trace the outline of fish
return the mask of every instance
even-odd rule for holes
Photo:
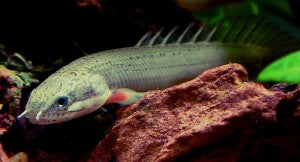
[[[25,117],[33,124],[45,125],[66,122],[88,114],[110,103],[117,103],[123,105],[132,104],[151,90],[162,89],[194,78],[204,71],[210,68],[232,62],[242,63],[251,67],[270,58],[278,57],[287,52],[300,48],[299,40],[277,27],[262,19],[252,18],[244,17],[246,18],[236,18],[235,21],[224,19],[212,27],[206,24],[198,25],[194,23],[189,24],[186,28],[180,29],[177,25],[167,32],[163,28],[157,32],[147,32],[138,42],[135,46],[103,51],[79,58],[63,67],[48,77],[32,91],[25,107],[25,111],[18,116],[18,119]]]

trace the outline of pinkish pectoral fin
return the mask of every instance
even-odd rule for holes
[[[112,94],[108,99],[105,104],[116,103],[123,105],[129,105],[134,103],[138,101],[141,97],[145,95],[145,93],[143,92],[137,92],[133,90],[125,88],[123,88],[115,90]]]

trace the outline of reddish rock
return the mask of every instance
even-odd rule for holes
[[[0,65],[0,99],[1,103],[0,106],[0,110],[6,109],[4,111],[6,112],[9,111],[10,113],[15,112],[16,109],[19,109],[20,105],[20,101],[22,93],[21,94],[22,89],[27,87],[31,85],[33,83],[37,83],[38,81],[37,80],[33,78],[32,74],[28,72],[21,72],[7,69],[4,65]]]
[[[12,126],[16,120],[15,117],[12,116],[7,113],[3,113],[5,114],[0,114],[0,136],[7,132]]]
[[[30,86],[30,84],[38,82],[37,80],[33,78],[31,73],[28,72],[28,73],[11,70],[7,69],[4,65],[0,65],[0,111],[1,109],[0,118],[0,136],[7,132],[14,123],[16,121],[15,117],[20,111],[21,98],[22,94],[22,90],[26,87]]]
[[[8,162],[9,160],[8,156],[7,155],[3,149],[2,145],[0,143],[0,162]]]
[[[282,99],[289,98],[286,93],[279,91],[269,91],[259,84],[254,82],[247,82],[247,72],[240,64],[229,64],[209,70],[208,70],[193,80],[161,91],[155,91],[144,97],[137,103],[120,112],[121,118],[94,150],[89,160],[92,161],[107,161],[111,160],[122,161],[170,161],[175,159],[184,157],[197,148],[201,148],[221,140],[235,134],[246,134],[254,132],[276,122],[277,118],[276,109]]]
[[[58,162],[73,161],[69,159],[71,159],[71,154],[69,153],[59,152],[55,152],[53,153],[40,150],[38,151],[37,152],[33,158],[32,156],[30,160],[35,161],[54,162]]]

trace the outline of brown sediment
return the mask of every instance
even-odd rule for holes
[[[89,161],[106,161],[110,160],[125,161],[171,161],[186,156],[191,152],[197,148],[202,148],[227,138],[235,134],[250,134],[277,122],[277,109],[282,100],[290,98],[290,95],[280,91],[270,91],[266,89],[261,85],[247,80],[248,75],[245,69],[239,64],[229,64],[223,66],[208,70],[193,80],[161,91],[155,91],[144,97],[137,103],[120,112],[120,119],[94,150]]]

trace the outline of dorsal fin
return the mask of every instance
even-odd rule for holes
[[[187,33],[191,28],[194,24],[195,23],[190,23],[178,38],[176,42],[176,44],[178,44],[182,43],[183,39],[186,35]]]
[[[204,41],[209,42],[233,43],[240,44],[250,44],[264,47],[270,50],[275,53],[284,52],[289,52],[292,50],[300,49],[300,38],[295,37],[291,35],[286,31],[275,24],[262,17],[248,16],[239,16],[241,17],[227,18],[220,21],[214,25],[209,25],[209,23],[204,23],[203,25],[199,26],[194,23],[191,23],[185,27],[175,27],[169,30],[168,34],[164,37],[162,33],[162,29],[154,35],[151,39],[147,39],[151,34],[147,34],[142,37],[137,45],[138,46],[153,46],[158,45],[162,46],[170,44],[195,43]]]
[[[201,33],[203,31],[204,25],[201,25],[190,41],[190,43],[195,43],[198,37]]]
[[[161,28],[153,37],[150,41],[148,45],[149,46],[153,46],[154,44],[154,43],[161,34],[164,29],[165,28]]]
[[[222,22],[219,23],[210,31],[205,40],[207,42],[209,42],[219,27],[221,23]]]
[[[189,30],[195,25],[194,23],[190,23],[186,28],[183,28],[183,31],[178,31],[179,27],[180,26],[176,26],[172,28],[171,29],[164,38],[162,35],[162,33],[164,28],[162,28],[157,32],[153,36],[153,32],[149,31],[143,35],[135,46],[135,47],[146,46],[151,46],[158,45],[163,46],[169,44],[175,44],[186,43],[184,40],[185,37],[187,37],[187,33],[191,31]],[[194,34],[193,39],[195,43],[198,35],[200,34],[203,29],[204,26],[201,26],[198,31]],[[175,36],[175,40],[172,40],[172,38],[174,39]],[[163,41],[158,41],[161,40]],[[152,38],[151,36],[152,34]]]
[[[135,46],[136,47],[137,47],[141,46],[144,41],[145,43],[145,40],[149,37],[151,37],[149,36],[153,33],[150,31],[149,31],[145,33],[140,39]]]
[[[171,29],[171,30],[163,40],[164,41],[160,44],[163,46],[164,45],[166,45],[166,44],[170,38],[173,33],[180,27],[176,26],[175,27]]]

